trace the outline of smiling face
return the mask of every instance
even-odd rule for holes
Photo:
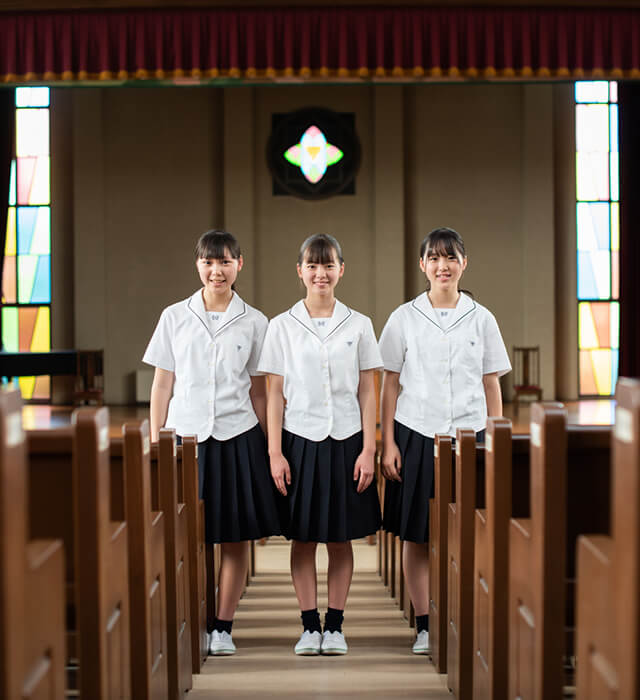
[[[306,254],[302,264],[297,265],[298,275],[306,288],[309,295],[328,296],[332,295],[339,280],[344,273],[344,263],[340,263],[338,256],[335,250],[331,248],[332,256],[321,261],[316,262]]]
[[[201,281],[204,286],[207,293],[217,296],[227,296],[232,292],[232,287],[243,264],[242,256],[233,259],[229,250],[225,249],[223,257],[219,258],[208,257],[198,258],[196,262],[196,266]]]
[[[430,250],[425,254],[424,258],[420,259],[420,266],[430,283],[431,289],[435,292],[449,292],[453,290],[457,292],[459,281],[467,265],[467,258],[462,256],[459,252],[454,251],[436,250]]]

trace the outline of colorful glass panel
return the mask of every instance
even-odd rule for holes
[[[575,83],[576,117],[577,283],[579,336],[579,391],[581,395],[612,395],[617,380],[619,333],[619,305],[616,300],[619,294],[619,180],[617,82],[594,81]]]
[[[16,154],[18,158],[32,156],[49,155],[49,109],[19,109],[16,113]]]
[[[15,256],[5,256],[3,265],[2,292],[2,303],[16,303],[16,260]]]
[[[50,211],[50,137],[49,116],[50,92],[48,88],[30,87],[15,89],[16,108],[15,157],[11,165],[5,258],[3,277],[3,303],[16,305],[3,307],[1,317],[3,346],[7,351],[44,352],[50,351],[51,321],[50,311],[51,293],[51,234]],[[18,381],[24,398],[46,399],[50,398],[50,377],[20,377]]]
[[[609,101],[610,87],[608,82],[604,81],[580,81],[575,83],[575,101],[578,103],[606,103]]]
[[[10,207],[16,205],[16,163],[15,159],[11,161],[10,174],[9,202]]]
[[[17,307],[10,307],[6,306],[2,308],[2,338],[3,348],[10,352],[17,352],[19,347],[18,324],[18,311]]]
[[[16,108],[37,107],[48,107],[50,103],[50,90],[46,87],[22,87],[16,89]]]

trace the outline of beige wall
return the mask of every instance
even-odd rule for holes
[[[496,315],[508,348],[515,344],[541,344],[545,399],[556,394],[556,278],[557,232],[570,237],[570,221],[559,227],[557,193],[568,176],[558,141],[558,120],[566,120],[570,97],[548,85],[431,85],[414,87],[386,86],[290,86],[213,89],[165,88],[58,90],[55,97],[63,107],[54,112],[54,133],[60,133],[58,156],[53,135],[54,180],[61,183],[56,219],[65,230],[72,228],[73,252],[54,260],[54,286],[74,302],[54,312],[65,330],[59,344],[106,348],[106,399],[114,404],[133,401],[133,376],[162,307],[193,292],[197,285],[191,255],[194,240],[205,228],[224,225],[239,236],[247,261],[239,281],[240,294],[271,316],[290,306],[301,294],[294,266],[301,239],[312,232],[330,231],[343,243],[347,270],[337,294],[344,302],[372,316],[378,332],[392,309],[424,288],[417,264],[418,242],[435,225],[455,226],[466,240],[470,263],[463,284]],[[316,203],[288,197],[273,197],[264,155],[273,111],[287,111],[312,104],[353,113],[364,153],[354,196],[340,196]]]

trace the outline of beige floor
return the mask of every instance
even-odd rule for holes
[[[257,547],[257,573],[241,602],[234,623],[233,637],[239,650],[234,657],[209,658],[201,675],[195,677],[190,699],[267,697],[323,699],[356,698],[427,698],[447,700],[451,697],[445,686],[445,677],[439,676],[426,658],[412,655],[410,651],[413,634],[375,572],[376,548],[363,542],[354,543],[356,568],[347,608],[344,629],[350,648],[345,657],[295,657],[293,647],[300,633],[298,609],[288,570],[289,545],[284,539],[275,538],[264,547]],[[318,569],[320,573],[319,607],[323,615],[326,608],[326,549],[320,545],[318,555]]]

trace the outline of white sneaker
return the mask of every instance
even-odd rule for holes
[[[336,631],[333,632],[325,631],[322,638],[321,653],[327,655],[343,655],[347,653],[348,647],[342,632]]]
[[[417,634],[416,640],[411,651],[415,654],[420,654],[425,655],[430,653],[429,638],[429,634],[427,630],[423,630]]]
[[[236,647],[232,640],[231,635],[225,631],[220,632],[215,630],[210,634],[209,653],[211,655],[233,655],[236,651]]]
[[[294,650],[296,655],[316,655],[320,654],[322,638],[320,632],[305,630],[296,645]]]

